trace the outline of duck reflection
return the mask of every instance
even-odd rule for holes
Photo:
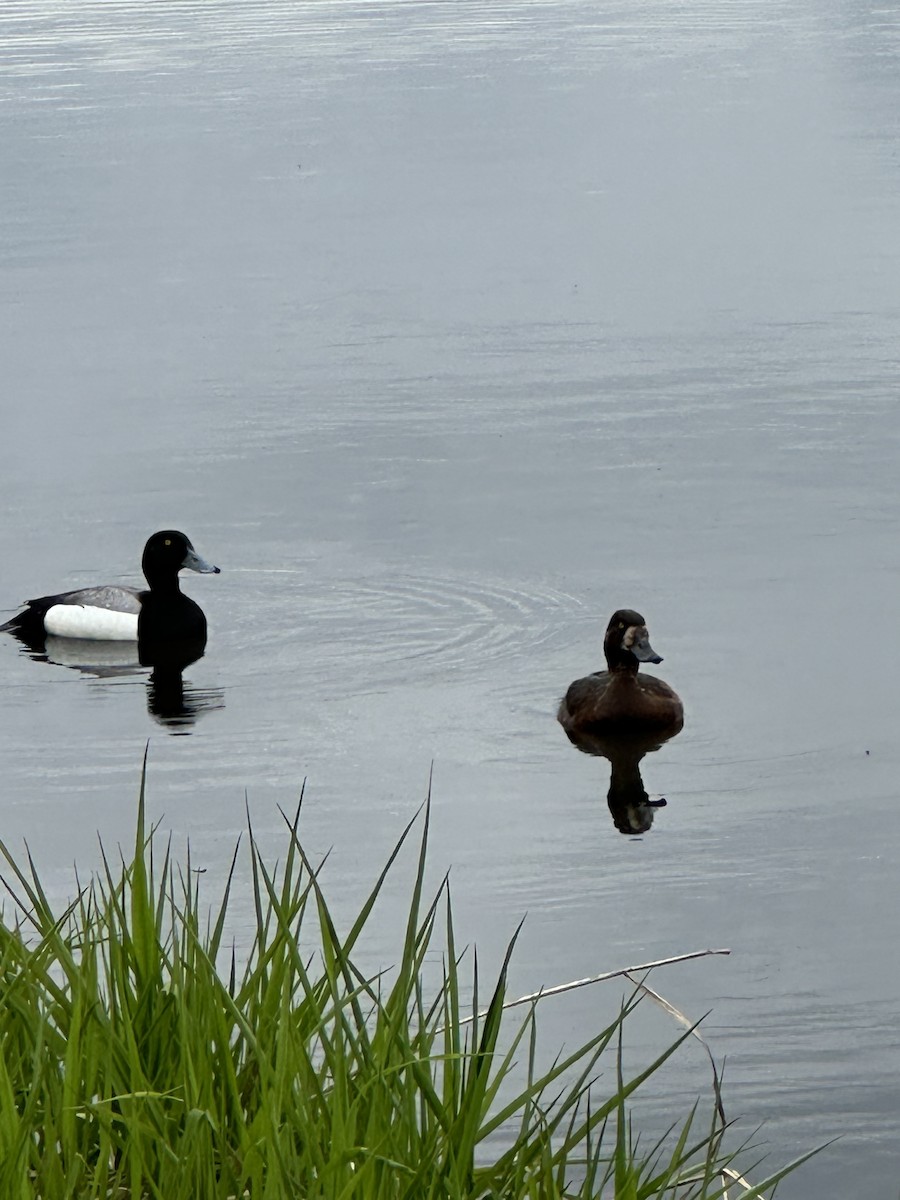
[[[566,733],[571,743],[584,753],[608,759],[611,765],[610,783],[607,797],[609,809],[616,828],[625,835],[639,835],[647,832],[652,825],[657,809],[667,806],[665,798],[651,799],[644,786],[640,769],[640,762],[646,754],[656,751],[679,732],[680,728],[654,733],[597,733],[567,728]]]
[[[98,680],[113,680],[146,676],[146,669],[151,668],[146,683],[147,708],[150,715],[173,734],[189,734],[195,722],[204,713],[224,708],[224,692],[219,689],[201,689],[184,682],[183,672],[204,654],[205,639],[182,643],[174,648],[135,642],[103,641],[52,636],[26,637],[16,633],[26,652],[35,661],[62,666]]]
[[[183,671],[204,654],[206,637],[192,641],[165,646],[140,640],[137,647],[141,667],[152,667],[147,686],[147,698],[148,712],[161,724],[168,727],[173,734],[187,734],[201,714],[224,708],[224,692],[219,689],[202,689],[186,686],[183,679]]]
[[[34,660],[62,666],[98,678],[108,678],[140,674],[140,664],[136,642],[118,642],[47,636],[41,639],[20,639],[29,649],[30,655]]]

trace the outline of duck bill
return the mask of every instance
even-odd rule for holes
[[[180,567],[189,569],[199,573],[221,573],[218,567],[209,563],[205,560],[190,546]]]
[[[662,657],[655,652],[650,644],[648,634],[637,632],[630,648],[631,652],[640,662],[657,664],[663,661]]]

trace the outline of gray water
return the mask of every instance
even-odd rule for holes
[[[249,797],[256,834],[274,858],[304,777],[303,837],[313,855],[334,847],[325,880],[339,912],[350,913],[433,780],[432,867],[451,871],[459,940],[477,942],[485,971],[526,911],[510,987],[517,993],[688,950],[727,946],[733,953],[657,972],[653,986],[695,1017],[727,1069],[726,1110],[776,1164],[839,1133],[842,1139],[783,1185],[785,1199],[896,1197],[900,1051],[897,943],[898,773],[898,316],[900,312],[900,22],[893,11],[847,0],[497,3],[20,3],[0,10],[0,281],[2,605],[89,582],[137,582],[142,542],[155,528],[182,527],[223,575],[184,580],[211,622],[207,655],[184,673],[189,716],[176,724],[154,717],[146,674],[126,662],[34,662],[10,637],[0,641],[0,835],[12,846],[26,838],[54,893],[65,897],[104,844],[129,843],[145,739],[150,737],[150,813],[215,876],[226,866]],[[687,710],[684,733],[640,763],[647,791],[669,799],[643,837],[622,836],[607,809],[608,763],[573,750],[553,718],[567,682],[602,665],[602,629],[618,606],[638,607]],[[540,1029],[549,1052],[587,1037],[622,994],[611,984],[547,1003]],[[708,1083],[701,1051],[685,1048],[641,1111],[652,1128],[677,1118]],[[403,888],[387,903],[373,962],[395,953]],[[659,1013],[636,1025],[651,1048],[677,1032]]]

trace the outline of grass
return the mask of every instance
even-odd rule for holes
[[[695,1108],[661,1142],[645,1151],[631,1128],[627,1101],[691,1033],[687,1031],[638,1074],[625,1075],[622,1051],[623,1029],[641,994],[637,987],[613,1022],[547,1068],[538,1068],[536,998],[515,1030],[504,1028],[507,969],[515,938],[485,998],[475,957],[459,953],[446,878],[433,896],[424,894],[428,810],[411,821],[347,933],[336,930],[318,875],[298,839],[298,814],[286,823],[286,852],[280,870],[267,868],[250,830],[249,853],[255,928],[252,950],[241,965],[224,940],[239,856],[236,848],[223,895],[212,911],[203,906],[189,852],[183,867],[145,826],[144,765],[133,859],[104,865],[64,912],[54,912],[27,849],[22,864],[1,841],[16,920],[0,922],[0,1192],[4,1200],[105,1200],[111,1198],[174,1200],[436,1200],[595,1197],[635,1200],[725,1197],[737,1178],[718,1106],[701,1130]],[[366,977],[353,958],[397,853],[418,827],[418,866],[412,886],[401,961],[387,976]],[[745,1200],[769,1190],[796,1162],[752,1188],[741,1179],[737,1187]],[[442,962],[439,981],[426,988],[425,958]],[[607,1095],[594,1084],[603,1059],[609,1062]]]

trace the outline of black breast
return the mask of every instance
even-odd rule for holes
[[[157,595],[152,590],[141,593],[142,604],[138,620],[138,640],[139,658],[144,665],[154,665],[173,656],[178,660],[191,661],[203,653],[207,637],[207,623],[203,611],[193,600],[182,593]]]

